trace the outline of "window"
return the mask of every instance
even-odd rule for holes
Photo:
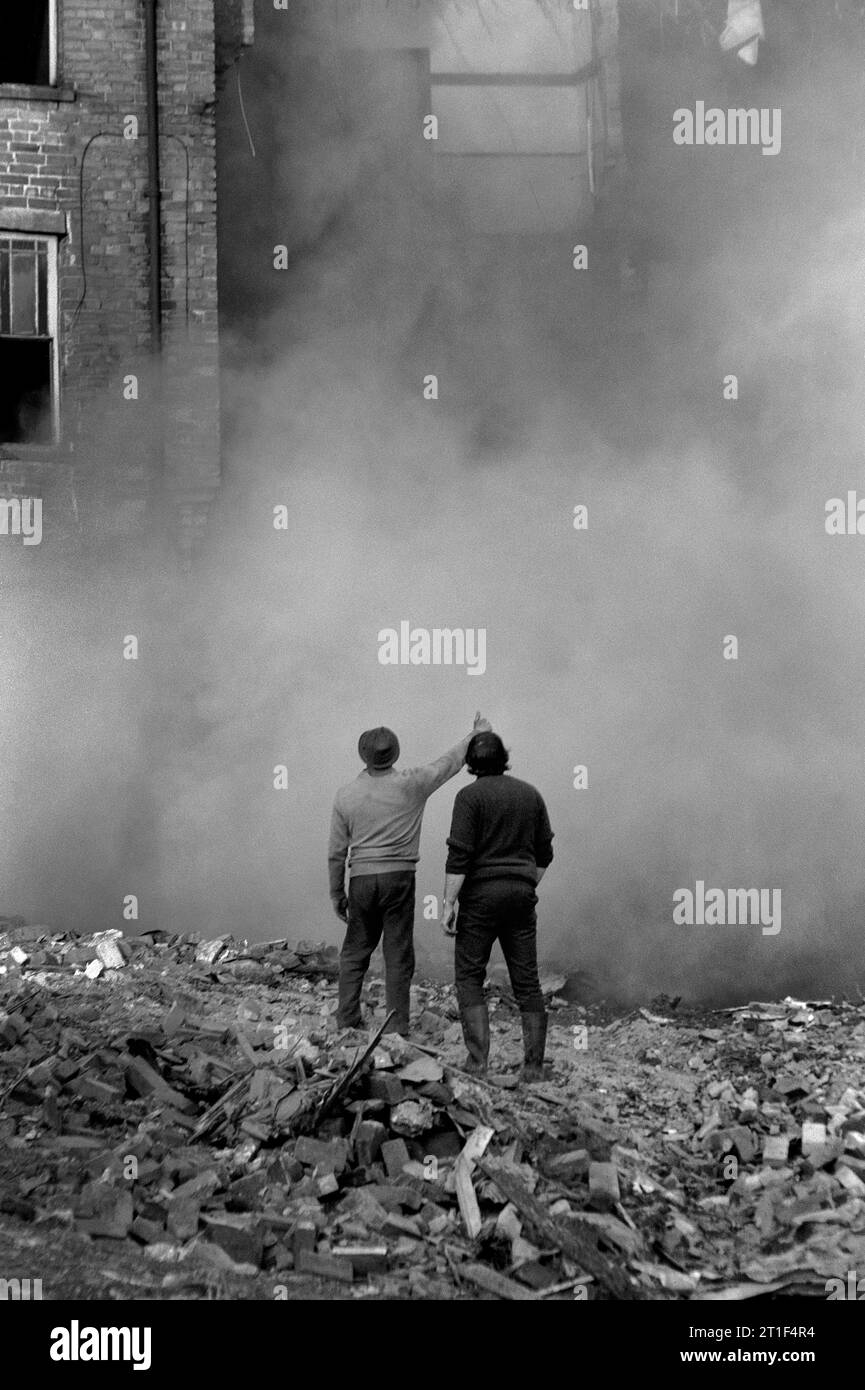
[[[4,8],[0,46],[0,83],[44,86],[53,85],[56,79],[56,0],[18,0],[18,3],[7,3]]]
[[[56,239],[49,237],[22,237],[0,232],[0,444],[49,444],[55,441],[57,416],[56,305]]]

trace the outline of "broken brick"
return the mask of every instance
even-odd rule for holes
[[[314,1251],[316,1243],[317,1234],[315,1225],[310,1222],[302,1221],[297,1223],[293,1235],[293,1252],[296,1263],[302,1251]]]
[[[129,1233],[143,1244],[148,1245],[163,1241],[166,1233],[164,1225],[154,1220],[150,1220],[139,1215],[132,1223]]]
[[[377,1158],[387,1137],[387,1130],[383,1124],[373,1120],[363,1120],[357,1127],[354,1138],[355,1152],[357,1163],[364,1167],[370,1166]]]
[[[730,1140],[740,1160],[744,1163],[751,1163],[755,1157],[757,1150],[755,1138],[751,1130],[745,1126],[735,1125],[724,1131]]]
[[[221,1214],[218,1218],[204,1216],[206,1224],[209,1240],[220,1247],[235,1263],[252,1265],[260,1267],[263,1254],[263,1228],[259,1222],[250,1222],[239,1216],[233,1218],[227,1214]]]
[[[590,1161],[588,1151],[583,1149],[569,1151],[550,1158],[547,1162],[547,1167],[558,1173],[564,1172],[576,1174],[587,1173]]]
[[[381,1145],[381,1154],[388,1176],[392,1178],[399,1178],[402,1174],[403,1164],[408,1162],[410,1158],[408,1149],[403,1139],[388,1140]]]
[[[397,1077],[384,1071],[375,1071],[370,1074],[367,1083],[369,1098],[381,1100],[391,1107],[397,1105],[407,1097],[407,1089]]]
[[[825,1124],[812,1121],[807,1121],[802,1124],[801,1139],[802,1156],[809,1157],[817,1150],[821,1150],[826,1143],[827,1133]]]
[[[97,956],[106,969],[121,969],[125,967],[126,960],[116,940],[107,939],[97,942],[96,947]]]
[[[171,1088],[161,1075],[141,1057],[129,1058],[125,1068],[125,1074],[128,1087],[136,1095],[143,1097],[154,1097],[158,1103],[171,1105],[180,1112],[194,1110],[194,1105],[188,1098]]]
[[[178,1198],[174,1196],[168,1201],[166,1223],[169,1233],[180,1241],[186,1241],[197,1233],[200,1215],[200,1204],[193,1198]]]
[[[354,1269],[350,1260],[303,1249],[295,1260],[295,1268],[297,1272],[343,1282],[353,1282],[354,1276]]]
[[[357,1245],[341,1244],[332,1248],[331,1253],[332,1257],[349,1261],[355,1273],[363,1273],[378,1272],[386,1269],[388,1264],[388,1248],[385,1244],[373,1245]]]
[[[596,1209],[601,1210],[609,1209],[620,1201],[620,1195],[618,1173],[615,1165],[611,1163],[591,1162],[589,1166],[589,1204]]]
[[[763,1142],[762,1156],[764,1164],[774,1167],[783,1167],[787,1161],[789,1149],[789,1139],[784,1135],[765,1135]]]
[[[118,1104],[122,1099],[122,1094],[118,1088],[100,1080],[88,1076],[84,1076],[71,1081],[66,1088],[83,1099],[93,1100],[103,1105]]]
[[[325,1141],[303,1135],[295,1145],[295,1157],[298,1162],[311,1167],[318,1167],[323,1171],[329,1171],[333,1173],[342,1173],[348,1164],[349,1145],[345,1139],[335,1138]]]

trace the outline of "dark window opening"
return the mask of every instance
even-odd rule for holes
[[[53,438],[51,395],[51,340],[0,338],[0,443],[19,444],[50,444]]]
[[[50,444],[54,437],[53,399],[52,392],[53,342],[49,325],[48,284],[48,243],[42,239],[12,237],[0,239],[0,443],[23,444]]]
[[[18,0],[18,4],[5,4],[0,33],[0,83],[9,83],[47,86],[51,80],[50,41],[51,19],[51,0]]]

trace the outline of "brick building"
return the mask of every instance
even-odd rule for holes
[[[158,500],[169,510],[187,549],[219,483],[219,420],[215,109],[219,80],[253,38],[253,0],[54,0],[30,0],[4,17],[0,73],[0,493],[44,496],[46,537],[85,533],[92,524],[119,535],[140,532],[148,504]],[[154,368],[161,342],[162,372]]]

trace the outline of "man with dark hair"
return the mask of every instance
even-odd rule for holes
[[[406,1035],[409,1029],[410,988],[414,967],[413,930],[416,868],[424,806],[430,795],[462,768],[472,734],[427,766],[397,771],[395,767],[401,748],[393,731],[380,727],[362,733],[357,748],[366,770],[337,792],[332,814],[328,856],[331,897],[336,913],[348,926],[340,957],[338,1023],[341,1028],[361,1026],[361,989],[372,954],[383,935],[387,1009],[396,1011],[388,1029]],[[477,712],[473,732],[488,731],[492,726]],[[347,855],[349,876],[348,895],[344,889]]]
[[[508,754],[500,737],[490,731],[476,734],[470,741],[466,756],[467,769],[477,780],[459,791],[455,800],[448,846],[442,925],[447,935],[455,936],[455,982],[463,1033],[468,1051],[466,1070],[481,1075],[487,1070],[490,1041],[489,1017],[483,991],[486,969],[494,941],[499,939],[522,1018],[524,1045],[523,1080],[542,1080],[547,1018],[538,976],[536,934],[536,888],[553,857],[551,828],[543,798],[532,785],[509,776]],[[460,911],[454,924],[457,897]]]

